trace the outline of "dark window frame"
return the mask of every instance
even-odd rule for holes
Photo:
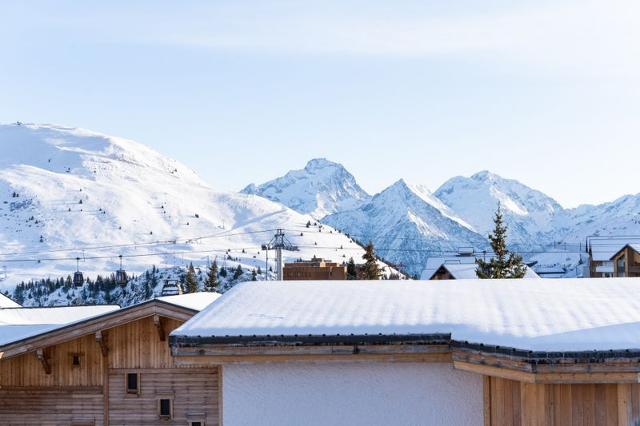
[[[125,375],[125,390],[126,394],[131,395],[138,395],[140,394],[141,384],[141,376],[139,372],[127,372]],[[130,388],[129,385],[129,380],[130,376],[135,376],[136,378],[136,388]]]
[[[173,399],[171,398],[159,398],[158,401],[158,416],[162,419],[172,419],[173,417]],[[165,400],[168,404],[168,414],[163,414],[163,403]]]

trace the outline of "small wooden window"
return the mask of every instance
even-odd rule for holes
[[[80,362],[80,354],[76,353],[73,353],[72,356],[72,366],[75,367],[79,367],[81,363]]]
[[[159,402],[159,416],[162,418],[168,419],[172,418],[172,400],[170,399],[160,399]]]
[[[190,426],[204,426],[204,423],[200,421],[192,421],[191,423],[190,421]]]
[[[126,392],[129,394],[139,394],[140,386],[140,377],[139,373],[127,373],[126,376]]]

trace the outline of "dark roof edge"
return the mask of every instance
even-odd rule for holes
[[[169,335],[169,341],[172,346],[187,347],[210,344],[254,346],[270,346],[329,345],[333,344],[340,345],[369,344],[375,345],[388,344],[442,345],[449,345],[452,336],[447,333],[431,333],[429,334],[388,335],[382,334],[365,334],[357,335],[353,334],[321,335],[270,335],[206,336],[191,336]]]
[[[454,349],[459,349],[480,352],[486,354],[510,356],[531,363],[548,363],[549,361],[570,360],[596,362],[601,362],[608,359],[640,359],[640,349],[635,348],[631,349],[592,350],[582,351],[536,351],[503,346],[452,340],[449,345]]]
[[[251,347],[270,346],[299,346],[322,345],[384,345],[388,344],[409,345],[447,345],[452,349],[480,352],[488,355],[509,356],[528,363],[541,364],[565,360],[572,360],[576,362],[602,362],[609,359],[640,359],[640,349],[623,349],[576,351],[536,351],[496,345],[453,340],[449,333],[432,333],[428,334],[387,335],[383,334],[345,335],[284,335],[192,336],[170,335],[169,342],[172,347],[197,347],[201,345],[225,345]]]

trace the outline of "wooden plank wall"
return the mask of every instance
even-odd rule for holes
[[[0,361],[0,387],[11,386],[51,386],[55,387],[78,386],[102,386],[102,376],[103,360],[93,335],[89,335],[68,342],[45,349],[44,354],[51,367],[51,374],[45,374],[41,363],[33,352],[17,357]],[[73,353],[80,354],[80,367],[73,367],[71,358]]]
[[[485,395],[485,425],[594,425],[640,425],[640,384],[532,384],[492,377],[485,377],[485,394],[488,390],[489,395]]]
[[[164,341],[159,340],[158,331],[151,316],[110,330],[108,334],[109,358],[109,368],[171,368],[175,366],[174,359],[171,355],[168,339]],[[168,318],[161,318],[166,337],[173,330],[181,325],[181,321]]]
[[[34,352],[12,358],[0,360],[0,424],[22,425],[29,424],[62,425],[89,424],[102,425],[108,421],[112,425],[152,424],[187,425],[187,419],[204,421],[200,416],[205,416],[207,426],[219,424],[219,369],[177,368],[168,345],[168,334],[183,323],[181,321],[164,317],[160,319],[165,340],[161,338],[153,317],[147,317],[104,331],[103,335],[109,349],[105,360],[94,334],[43,349],[52,373],[46,374],[42,364]],[[160,398],[167,395],[174,400],[174,417],[171,421],[159,420],[157,405]],[[125,391],[125,372],[140,372],[141,394],[128,396]],[[72,365],[72,354],[80,354],[80,367]]]
[[[142,369],[138,370],[122,369],[110,369],[109,374],[109,425],[156,425],[160,423],[170,425],[187,425],[188,420],[199,419],[204,422],[207,426],[219,424],[219,408],[217,400],[219,387],[217,369]],[[127,394],[125,390],[125,373],[135,371],[140,372],[140,395]],[[159,398],[168,398],[173,400],[173,419],[164,421],[159,420],[157,412]]]
[[[59,425],[92,424],[98,426],[103,425],[103,403],[101,387],[88,387],[83,389],[36,389],[28,390],[6,389],[0,390],[0,425]]]

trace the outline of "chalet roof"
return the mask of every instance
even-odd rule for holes
[[[119,305],[93,305],[87,306],[48,307],[28,308],[30,307],[7,308],[0,309],[0,346],[16,341],[24,339],[53,330],[58,328],[120,309]]]
[[[246,282],[238,285],[172,333],[171,340],[173,345],[206,343],[261,342],[337,342],[355,337],[413,339],[417,336],[436,336],[449,335],[453,341],[515,348],[536,351],[600,351],[634,349],[640,348],[640,279],[612,279],[489,280],[423,281],[328,281]]]
[[[21,305],[1,293],[0,294],[0,308],[8,308],[21,307]]]
[[[611,260],[621,249],[628,245],[633,247],[636,251],[640,251],[640,242],[638,237],[609,237],[611,238],[604,237],[592,238],[589,244],[590,246],[592,259],[595,261],[604,262]]]
[[[48,346],[72,339],[80,335],[89,334],[104,330],[146,317],[157,315],[175,318],[185,321],[192,317],[199,310],[192,307],[185,306],[188,298],[182,303],[178,303],[155,299],[122,308],[116,305],[103,305],[33,308],[16,308],[0,309],[0,318],[5,318],[4,324],[0,319],[0,358],[15,356],[33,349],[34,345]]]
[[[627,248],[630,248],[637,253],[640,253],[640,244],[638,243],[629,243],[631,244],[626,244],[617,251],[611,256],[610,260],[612,260],[616,257],[624,250]]]
[[[179,295],[165,296],[159,297],[156,299],[166,302],[198,311],[202,310],[222,295],[216,292],[198,292],[196,293],[188,293]]]

